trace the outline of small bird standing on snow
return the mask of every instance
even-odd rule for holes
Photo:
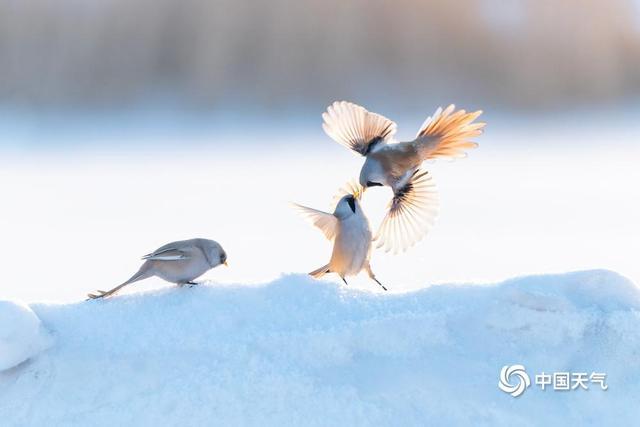
[[[109,297],[127,285],[154,276],[160,277],[165,280],[182,286],[186,284],[196,284],[192,281],[209,270],[221,264],[227,265],[227,256],[221,245],[215,241],[201,238],[187,240],[172,242],[161,247],[153,252],[142,257],[145,261],[137,273],[124,283],[108,291],[99,291],[94,294],[88,294],[89,298],[93,299]]]
[[[347,285],[345,277],[356,275],[365,269],[370,277],[386,291],[387,289],[375,276],[370,265],[370,257],[372,236],[367,218],[364,214],[358,200],[361,193],[360,188],[353,188],[351,192],[341,197],[336,206],[333,214],[296,204],[293,205],[324,233],[325,237],[333,242],[333,250],[331,258],[328,264],[313,271],[309,274],[315,278],[319,278],[328,273],[337,273]]]
[[[425,236],[437,216],[437,198],[434,185],[428,173],[421,169],[421,164],[426,160],[444,157],[455,158],[467,156],[465,150],[478,146],[471,139],[481,134],[486,123],[472,123],[481,115],[481,111],[470,113],[460,110],[455,111],[455,106],[451,105],[444,110],[440,108],[423,123],[414,140],[406,142],[395,142],[393,138],[397,127],[394,122],[353,103],[344,101],[333,103],[323,115],[323,129],[334,140],[366,158],[360,172],[359,183],[365,188],[376,186],[390,186],[394,196],[388,207],[388,211],[375,238],[378,247],[395,253],[405,250]]]

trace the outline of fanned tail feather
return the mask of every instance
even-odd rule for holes
[[[481,110],[469,113],[464,110],[455,110],[455,106],[451,104],[446,109],[438,108],[434,115],[426,119],[420,129],[414,142],[423,160],[437,158],[461,158],[467,155],[466,151],[478,147],[477,143],[471,140],[482,134],[486,124],[482,122],[473,122],[482,114]]]
[[[328,263],[327,265],[326,265],[315,270],[309,273],[309,275],[317,279],[322,277],[326,274],[330,272]]]

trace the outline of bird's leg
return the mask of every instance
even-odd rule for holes
[[[366,267],[365,265],[369,277],[382,287],[386,292],[387,290],[387,288],[376,278],[374,273],[373,272],[369,263],[367,263]]]
[[[185,283],[191,287],[199,285],[199,283],[192,281],[187,282]]]
[[[388,290],[379,280],[374,277],[371,278],[377,283],[386,291],[388,291]]]
[[[348,284],[346,280],[342,275],[341,277],[342,279],[346,286],[347,285],[348,287]]]

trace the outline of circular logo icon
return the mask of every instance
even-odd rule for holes
[[[517,397],[523,394],[526,389],[530,386],[530,379],[523,365],[507,365],[502,367],[500,374],[500,377],[498,385],[499,389],[509,394],[514,397]]]

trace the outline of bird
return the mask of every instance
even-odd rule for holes
[[[393,192],[393,197],[388,206],[386,214],[374,238],[376,247],[395,254],[405,251],[424,237],[432,226],[438,213],[438,195],[432,176],[422,165],[427,160],[439,158],[458,158],[466,156],[466,151],[479,145],[471,140],[482,133],[486,123],[474,122],[483,111],[467,112],[463,110],[456,110],[453,104],[444,109],[438,108],[434,114],[426,119],[413,140],[399,143],[394,138],[397,128],[396,123],[379,114],[371,112],[359,105],[346,101],[335,101],[323,114],[323,128],[326,134],[337,142],[365,158],[359,177],[359,183],[364,189],[379,186],[389,186]]]
[[[333,250],[329,263],[309,273],[313,278],[319,278],[329,273],[337,273],[343,281],[347,285],[346,277],[357,275],[364,269],[372,280],[373,280],[387,292],[387,288],[376,278],[370,265],[370,259],[372,236],[368,220],[363,211],[359,199],[363,191],[354,184],[350,184],[346,190],[341,190],[342,193],[348,193],[339,198],[333,213],[326,212],[294,203],[293,207],[299,211],[324,233],[325,237],[333,243]]]
[[[192,285],[197,284],[192,281],[209,270],[221,264],[227,266],[227,254],[219,243],[213,240],[198,238],[193,239],[171,242],[140,258],[145,261],[140,268],[130,279],[108,291],[99,291],[87,295],[91,299],[96,299],[109,297],[124,287],[135,282],[154,276],[159,277],[167,281],[183,286],[187,284]]]

